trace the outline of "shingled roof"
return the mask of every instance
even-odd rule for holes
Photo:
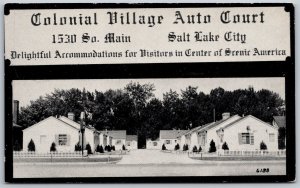
[[[176,139],[180,136],[188,131],[189,130],[160,130],[160,139]]]
[[[137,135],[126,135],[126,141],[137,141],[138,139],[137,140]]]
[[[273,116],[274,121],[275,121],[278,126],[278,127],[283,128],[287,127],[286,126],[286,116]]]
[[[108,136],[110,136],[114,139],[126,139],[126,130],[108,130],[107,133]]]

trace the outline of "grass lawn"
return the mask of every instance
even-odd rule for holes
[[[255,161],[272,160],[286,160],[286,157],[267,156],[234,156],[228,156],[210,157],[201,157],[203,158],[196,156],[198,157],[190,157],[191,159],[200,160],[220,161]]]
[[[29,162],[33,163],[38,162],[116,162],[122,159],[122,157],[117,157],[93,158],[89,158],[86,157],[82,158],[47,158],[15,158],[14,157],[13,162]]]

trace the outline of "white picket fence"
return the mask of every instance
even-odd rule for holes
[[[284,150],[271,151],[265,150],[249,151],[235,151],[226,150],[218,152],[218,155],[223,156],[286,156],[286,151]]]
[[[13,153],[13,157],[16,158],[78,158],[82,157],[82,153],[81,151],[71,152],[49,152],[45,153],[29,152],[18,151],[14,151]],[[86,155],[86,151],[84,155],[85,157]]]
[[[188,152],[188,155],[191,156],[195,157],[199,156],[208,157],[229,156],[234,156],[232,157],[239,156],[246,156],[244,157],[253,156],[251,157],[260,156],[269,156],[280,157],[284,157],[286,156],[286,152],[285,150],[269,151],[268,150],[242,151],[223,150],[215,152],[212,153],[204,152]]]

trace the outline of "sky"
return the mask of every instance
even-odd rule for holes
[[[88,91],[92,92],[96,90],[101,91],[105,91],[109,89],[123,89],[129,82],[138,82],[142,84],[150,83],[154,84],[156,90],[154,92],[156,98],[163,99],[163,93],[170,91],[170,89],[179,93],[188,86],[198,87],[198,92],[202,91],[206,94],[209,94],[211,90],[221,86],[224,90],[232,91],[238,89],[245,89],[252,85],[255,91],[263,89],[267,89],[279,94],[281,98],[285,100],[285,79],[282,77],[274,77],[270,78],[189,78],[147,79],[92,79],[70,80],[13,80],[13,100],[19,100],[21,107],[29,105],[31,100],[35,100],[42,96],[49,94],[55,90],[53,89],[66,89],[77,88],[81,90],[84,88]]]

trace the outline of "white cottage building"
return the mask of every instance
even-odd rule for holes
[[[260,145],[263,141],[266,145],[268,150],[278,150],[278,132],[277,128],[251,115],[243,117],[236,115],[232,116],[228,113],[223,113],[222,116],[223,116],[222,120],[215,122],[209,123],[205,125],[197,127],[191,130],[186,133],[181,135],[181,145],[188,144],[191,151],[194,146],[200,147],[205,151],[209,151],[210,143],[213,140],[215,143],[217,150],[222,150],[222,145],[226,142],[230,150],[260,150]]]
[[[56,145],[56,150],[59,152],[74,152],[76,143],[80,143],[81,146],[81,139],[80,124],[74,121],[74,114],[69,112],[68,117],[69,118],[62,116],[58,118],[51,116],[23,130],[23,150],[27,152],[28,145],[31,139],[32,139],[35,145],[36,152],[42,153],[49,152],[53,141]],[[84,147],[88,142],[90,145],[93,152],[99,143],[99,137],[100,133],[94,129],[86,126],[84,136]]]
[[[156,140],[147,140],[147,144],[146,148],[149,149],[162,149],[162,145],[164,144],[165,145],[167,150],[174,150],[175,146],[175,145],[179,144],[180,146],[180,135],[181,135],[187,132],[187,130],[160,130],[160,134],[158,139]]]
[[[107,132],[106,130],[106,135],[107,133],[109,140],[109,144],[107,145],[111,145],[115,146],[115,149],[118,150],[122,150],[122,146],[124,145],[125,147],[126,143],[126,130],[108,130]]]
[[[138,139],[137,135],[126,135],[126,149],[130,150],[137,149],[138,149]]]

